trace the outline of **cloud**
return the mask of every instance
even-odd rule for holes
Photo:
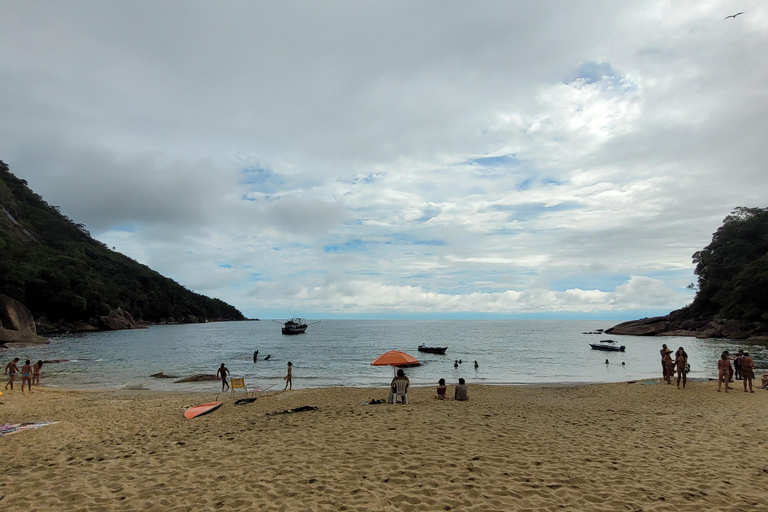
[[[681,307],[691,299],[683,287],[694,280],[691,260],[734,206],[761,206],[768,194],[764,181],[768,69],[759,57],[768,51],[768,10],[752,1],[735,23],[721,23],[731,8],[724,0],[687,5],[649,0],[624,4],[602,1],[577,4],[544,1],[445,7],[444,2],[328,4],[228,2],[225,7],[204,2],[58,3],[27,2],[4,5],[0,30],[0,156],[43,197],[108,244],[197,291],[230,301],[250,316],[305,314],[407,315],[493,312],[504,314],[647,311]]]

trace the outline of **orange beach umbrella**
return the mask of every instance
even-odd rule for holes
[[[389,365],[394,366],[418,364],[418,360],[412,356],[402,351],[393,350],[385,353],[376,358],[371,364],[374,366],[384,366]]]

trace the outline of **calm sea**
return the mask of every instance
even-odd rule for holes
[[[159,326],[138,330],[63,335],[51,338],[51,345],[13,348],[0,351],[3,363],[13,357],[35,361],[61,359],[67,362],[46,364],[43,369],[43,384],[72,388],[118,389],[143,387],[154,390],[215,391],[221,386],[215,382],[175,384],[172,379],[157,379],[149,376],[158,372],[183,377],[200,373],[214,374],[220,363],[224,362],[234,376],[244,376],[249,384],[282,389],[287,362],[293,362],[294,388],[310,388],[331,386],[384,387],[394,373],[390,367],[371,367],[370,362],[382,353],[393,349],[405,351],[416,357],[424,365],[405,370],[414,385],[434,385],[441,376],[451,383],[463,376],[469,383],[502,384],[613,382],[660,377],[659,350],[663,342],[675,350],[682,345],[688,354],[692,378],[715,377],[718,356],[725,348],[733,352],[743,347],[753,355],[758,368],[768,368],[768,348],[724,340],[700,340],[692,338],[659,338],[588,335],[583,332],[611,327],[616,321],[487,320],[324,320],[309,327],[304,335],[282,336],[279,324],[270,321],[236,322]],[[588,343],[608,338],[614,339],[627,348],[624,353],[603,352],[590,349]],[[423,354],[416,350],[421,343],[448,347],[446,355]],[[254,350],[259,350],[260,359],[271,354],[270,361],[252,362]],[[455,369],[454,360],[463,362]]]

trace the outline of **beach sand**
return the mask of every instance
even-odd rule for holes
[[[386,398],[386,389],[330,388],[272,392],[247,405],[234,406],[231,394],[221,394],[225,405],[210,414],[190,420],[183,419],[181,407],[213,400],[216,394],[67,391],[35,387],[31,395],[9,390],[0,399],[0,423],[59,421],[43,428],[0,436],[3,470],[0,480],[0,510],[113,510],[182,511],[215,510],[378,510],[385,511],[448,510],[499,511],[524,510],[689,511],[768,510],[768,392],[744,393],[739,387],[727,394],[715,392],[716,383],[692,383],[684,390],[655,381],[583,386],[516,387],[471,385],[469,402],[433,400],[434,388],[412,388],[409,405],[360,405],[369,398]],[[266,415],[301,406],[316,406],[318,411]]]

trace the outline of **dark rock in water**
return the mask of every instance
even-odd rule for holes
[[[181,379],[173,382],[176,383],[197,382],[210,381],[214,381],[218,380],[216,375],[204,374],[197,374],[192,376]]]
[[[119,307],[117,309],[113,309],[108,315],[99,317],[98,322],[101,327],[106,330],[136,329],[142,327],[137,324],[130,313]]]
[[[4,295],[0,295],[0,344],[11,343],[25,343],[48,344],[49,340],[37,334],[37,328],[33,317],[31,313],[22,303]]]
[[[177,376],[169,375],[163,373],[165,372],[160,372],[158,373],[152,374],[151,377],[158,378],[177,378]]]

